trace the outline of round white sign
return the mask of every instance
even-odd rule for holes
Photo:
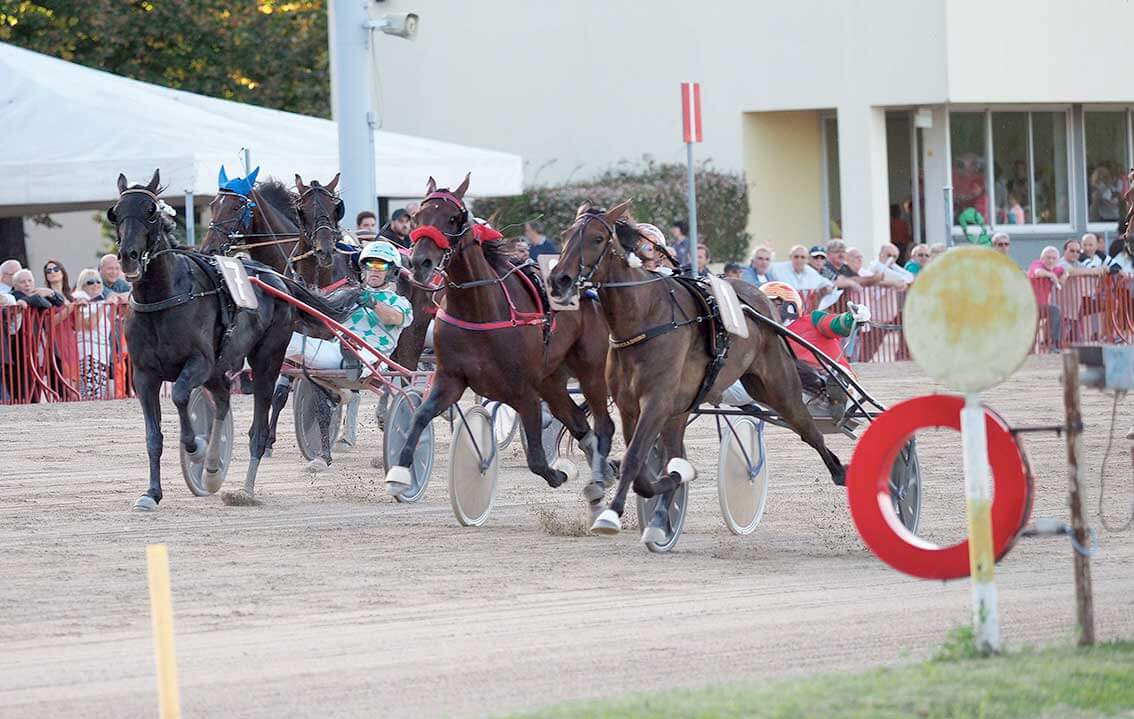
[[[999,384],[1018,369],[1034,346],[1038,316],[1036,299],[1026,274],[1007,256],[987,248],[970,246],[954,248],[937,258],[917,276],[909,291],[903,310],[903,327],[907,343],[914,359],[933,378],[952,389],[964,392],[977,392]]]

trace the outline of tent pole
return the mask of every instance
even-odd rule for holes
[[[194,196],[192,190],[185,190],[185,208],[186,240],[187,245],[191,247],[195,246]]]

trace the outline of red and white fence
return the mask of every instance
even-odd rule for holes
[[[8,306],[0,308],[0,405],[133,397],[132,373],[123,326],[128,306],[98,303],[41,310]],[[1134,344],[1134,297],[1131,277],[1126,275],[1073,276],[1057,287],[1048,279],[1032,279],[1040,317],[1034,352],[1040,354],[1050,353],[1070,344],[1099,343]],[[853,362],[891,362],[911,359],[902,328],[905,290],[872,286],[856,293],[846,292],[828,311],[845,311],[848,300],[864,304],[872,310],[872,324],[868,330],[857,334],[848,352]],[[803,293],[807,311],[817,308],[820,298],[813,293]],[[998,311],[994,305],[984,311]]]

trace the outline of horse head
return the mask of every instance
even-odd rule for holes
[[[627,214],[631,201],[626,200],[608,211],[591,207],[588,202],[579,207],[575,222],[565,233],[565,240],[559,260],[549,277],[549,285],[552,296],[560,302],[570,301],[578,290],[579,283],[590,281],[612,252],[618,233],[616,226]],[[634,248],[622,247],[614,253],[623,257]]]
[[[415,280],[421,283],[427,282],[436,270],[445,270],[450,256],[461,251],[465,242],[473,235],[474,217],[463,201],[471,178],[467,174],[462,183],[454,190],[438,189],[435,181],[431,176],[428,181],[425,196],[415,219],[419,226],[410,233],[414,244],[411,263]]]
[[[323,185],[313,179],[309,185],[304,183],[300,175],[296,174],[295,179],[298,196],[295,205],[301,233],[321,268],[328,268],[332,266],[335,258],[335,244],[341,233],[338,225],[345,213],[344,201],[335,193],[341,173],[336,175],[330,183]]]
[[[130,185],[125,175],[120,173],[117,182],[119,196],[118,201],[106,211],[107,219],[114,224],[119,248],[118,257],[124,274],[128,280],[135,281],[144,271],[147,260],[156,243],[165,237],[158,196],[160,189],[160,174],[156,169],[151,179],[146,185]]]
[[[218,192],[210,204],[211,221],[200,250],[205,254],[225,253],[233,235],[247,232],[252,225],[252,211],[256,204],[250,197],[260,168],[258,167],[245,178],[228,178],[225,169],[222,164],[218,179]]]

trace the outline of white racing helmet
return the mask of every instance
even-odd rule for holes
[[[365,246],[362,250],[359,257],[359,262],[360,266],[364,266],[367,260],[374,259],[378,259],[396,265],[398,264],[400,257],[396,248],[389,242],[380,240],[372,242]]]

